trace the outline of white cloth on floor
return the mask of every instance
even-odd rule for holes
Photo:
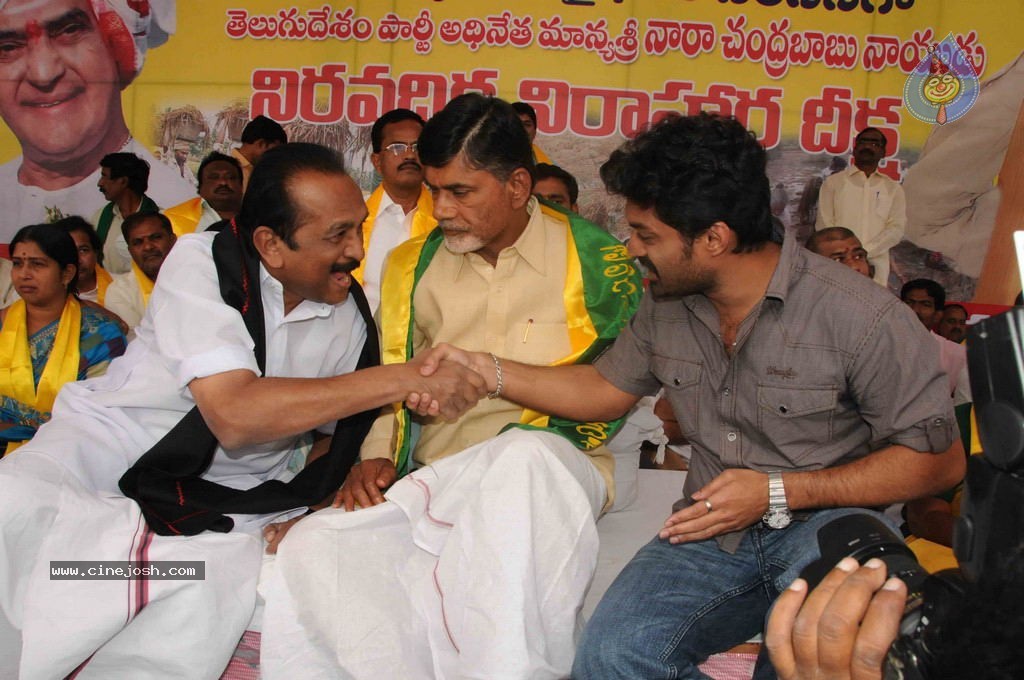
[[[321,510],[294,526],[279,548],[275,572],[260,588],[265,601],[260,669],[265,680],[277,678],[554,678],[567,677],[574,657],[577,619],[596,564],[598,542],[595,520],[605,501],[605,482],[588,457],[552,433],[513,430],[407,475],[387,492],[388,503],[350,513],[339,510]]]

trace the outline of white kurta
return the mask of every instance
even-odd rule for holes
[[[398,245],[409,239],[417,207],[406,214],[401,206],[394,202],[385,190],[381,198],[379,210],[373,221],[373,228],[365,257],[363,288],[371,311],[375,313],[380,303],[380,285],[384,263],[392,250]]]
[[[50,191],[39,187],[19,184],[17,173],[23,160],[20,156],[0,166],[0,204],[5,208],[0,213],[0,243],[8,244],[18,229],[24,226],[48,221],[47,210],[57,208],[64,216],[79,215],[89,220],[106,202],[97,185],[101,171],[98,165],[94,172],[76,184],[66,188]],[[143,145],[132,138],[118,151],[135,153],[150,165],[149,188],[146,193],[161,207],[176,205],[195,195],[195,189],[175,172],[162,163]]]
[[[59,394],[51,419],[32,440],[0,463],[0,614],[0,653],[20,647],[20,670],[15,658],[0,664],[0,677],[41,678],[63,677],[88,660],[79,677],[218,678],[252,613],[261,558],[260,528],[277,516],[234,516],[236,527],[230,534],[205,533],[194,537],[153,536],[146,528],[135,503],[121,495],[116,483],[125,470],[195,405],[187,386],[192,379],[241,368],[258,372],[251,339],[238,313],[221,301],[211,250],[214,234],[182,236],[166,261],[136,338],[102,378],[67,385]],[[353,300],[337,306],[304,301],[284,317],[281,285],[261,268],[261,294],[265,312],[268,376],[325,377],[353,371],[367,331]],[[129,560],[144,557],[153,560],[206,560],[205,581],[50,581],[49,560]],[[244,490],[269,479],[290,479],[288,465],[296,436],[231,451],[218,448],[205,479]]]
[[[854,165],[844,170],[829,176],[821,187],[816,225],[816,230],[837,226],[846,227],[856,234],[868,254],[869,261],[875,268],[874,281],[887,287],[889,271],[889,250],[902,240],[906,225],[906,202],[902,186],[888,177],[876,172],[867,176]]]
[[[266,602],[261,647],[261,675],[266,680],[281,678],[432,678],[568,678],[574,656],[577,619],[596,565],[598,544],[595,520],[605,500],[605,481],[587,456],[553,433],[513,430],[420,469],[398,481],[386,494],[387,503],[347,514],[343,509],[319,511],[295,525],[279,547],[275,569],[259,588]]]
[[[146,306],[138,280],[133,270],[126,273],[115,275],[107,290],[104,306],[123,320],[130,329],[134,329],[140,323],[145,311]]]

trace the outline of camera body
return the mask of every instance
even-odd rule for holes
[[[998,575],[1003,562],[1016,552],[1024,539],[1024,309],[1016,308],[973,325],[967,338],[968,364],[976,418],[983,454],[969,456],[960,517],[956,521],[953,538],[954,551],[960,568],[929,575],[917,562],[913,554],[883,522],[867,514],[840,517],[818,530],[821,558],[807,566],[801,574],[813,588],[842,557],[854,556],[862,564],[875,556],[885,562],[890,576],[898,576],[908,584],[908,599],[898,638],[893,644],[886,659],[885,680],[927,680],[932,656],[947,641],[944,636],[945,627],[966,604],[965,589]]]

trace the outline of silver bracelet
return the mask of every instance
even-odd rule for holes
[[[494,363],[496,371],[496,387],[494,391],[489,393],[486,395],[488,399],[497,399],[501,397],[503,389],[503,374],[501,362],[495,354],[489,353]]]

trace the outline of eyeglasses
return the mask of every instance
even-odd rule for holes
[[[398,142],[387,145],[384,149],[396,156],[402,156],[409,152],[416,153],[418,149],[418,143],[414,142],[410,144]]]

